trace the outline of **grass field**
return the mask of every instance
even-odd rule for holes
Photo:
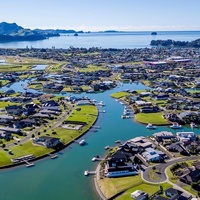
[[[135,115],[135,120],[140,123],[146,124],[150,123],[154,125],[167,125],[168,123],[168,121],[162,117],[162,113],[160,112],[156,113],[139,113]]]
[[[111,197],[121,191],[127,188],[131,188],[130,187],[142,184],[142,180],[140,176],[138,175],[134,176],[125,177],[113,178],[108,178],[100,179],[98,182],[99,186],[104,194],[107,198]]]
[[[115,199],[120,200],[130,200],[131,198],[131,193],[137,190],[141,190],[149,194],[149,196],[150,196],[159,190],[159,185],[153,184],[143,183],[139,185],[132,188],[128,190],[122,195],[119,197]],[[163,187],[163,191],[164,190],[171,187],[171,185],[167,183],[162,183],[161,186]]]
[[[81,72],[92,72],[102,70],[109,70],[107,68],[99,66],[93,65],[89,65],[85,68],[78,68],[78,71]]]
[[[53,137],[60,138],[60,141],[64,144],[66,144],[75,139],[79,136],[86,132],[92,125],[94,123],[98,116],[98,110],[96,106],[91,105],[88,105],[84,106],[78,106],[82,109],[80,111],[74,110],[66,120],[68,121],[72,120],[70,121],[86,122],[87,124],[83,126],[81,130],[70,130],[59,127],[52,130],[46,130],[45,132],[44,128],[39,131],[40,132],[40,136],[44,135]],[[10,159],[20,157],[25,155],[32,154],[36,157],[39,157],[47,154],[55,150],[52,149],[37,145],[33,145],[31,140],[29,141],[24,143],[20,145],[17,145],[11,148],[8,149],[13,151],[13,155],[10,155],[6,149],[0,151],[0,166],[4,166],[12,164],[11,163]],[[37,132],[36,134],[35,132],[35,137],[39,137]],[[4,104],[6,103],[5,101]]]
[[[96,106],[90,105],[85,105],[83,106],[77,106],[82,109],[79,111],[76,110],[77,107],[75,107],[75,108],[71,114],[67,119],[67,121],[73,121],[84,122],[89,123],[93,121],[93,122],[95,121],[98,114],[98,111]]]
[[[32,66],[28,65],[1,65],[0,67],[0,71],[3,72],[9,72],[22,71],[26,71],[30,70]]]
[[[117,99],[131,95],[127,92],[117,92],[110,95],[110,96]]]
[[[109,198],[113,196],[121,191],[126,190],[126,192],[122,195],[116,199],[120,200],[132,199],[130,197],[130,194],[136,190],[141,190],[148,193],[150,195],[151,195],[157,191],[159,190],[158,184],[150,184],[143,181],[140,175],[135,175],[137,176],[120,177],[116,178],[104,178],[99,180],[98,183],[104,195],[108,198]],[[161,184],[164,190],[170,187],[171,187],[171,185],[167,183],[163,183]]]

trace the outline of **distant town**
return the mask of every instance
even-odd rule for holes
[[[133,137],[126,141],[116,141],[116,147],[104,147],[110,150],[104,159],[99,155],[94,157],[93,161],[101,161],[96,170],[92,172],[85,170],[85,175],[95,174],[96,187],[105,199],[124,199],[127,194],[130,199],[195,199],[200,193],[200,183],[199,136],[194,132],[200,125],[200,94],[199,90],[200,86],[200,52],[198,48],[177,48],[173,47],[163,48],[122,49],[82,48],[57,49],[53,47],[40,49],[27,47],[18,49],[0,49],[0,85],[1,89],[0,98],[0,150],[2,157],[0,161],[0,167],[5,168],[23,164],[29,167],[34,165],[34,161],[48,156],[55,159],[59,151],[74,142],[80,145],[85,145],[85,140],[80,140],[81,136],[89,130],[95,131],[99,128],[95,123],[100,113],[104,113],[104,101],[98,102],[83,95],[83,93],[95,94],[119,87],[124,84],[143,84],[145,89],[141,90],[135,89],[127,89],[111,94],[111,99],[125,106],[121,116],[122,120],[132,119],[155,132],[147,137]],[[167,126],[178,131],[174,133],[169,131],[156,131],[157,126]],[[191,131],[183,131],[184,126],[190,127]],[[118,190],[114,189],[116,184],[120,185]],[[114,176],[118,183],[112,182]],[[11,87],[15,84],[15,88]]]

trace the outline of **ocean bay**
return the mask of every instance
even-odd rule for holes
[[[200,36],[200,31],[158,31],[156,35],[151,35],[150,31],[141,31],[136,32],[123,32],[107,33],[101,32],[103,33],[81,33],[76,37],[72,34],[63,34],[58,37],[51,37],[45,40],[31,41],[9,42],[4,43],[0,43],[0,48],[27,48],[25,47],[32,48],[53,48],[51,47],[60,48],[68,48],[71,46],[81,48],[101,47],[102,48],[121,48],[119,49],[128,48],[143,48],[150,47],[151,40],[164,40],[169,39],[181,41],[192,41],[198,39]]]

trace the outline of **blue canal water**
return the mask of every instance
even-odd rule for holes
[[[31,69],[34,70],[46,70],[44,69],[48,66],[46,65],[36,65]]]
[[[96,200],[100,199],[94,189],[92,176],[86,178],[83,174],[85,170],[94,170],[97,164],[92,162],[91,160],[94,155],[104,156],[107,151],[103,149],[106,145],[115,146],[115,140],[127,141],[126,140],[140,135],[147,136],[157,131],[165,130],[175,132],[175,131],[167,127],[158,127],[157,130],[147,130],[145,126],[135,122],[134,119],[120,119],[123,112],[124,106],[110,97],[110,94],[119,91],[126,89],[145,89],[145,85],[133,83],[135,84],[124,84],[124,85],[102,93],[92,94],[75,94],[79,96],[87,96],[92,99],[96,99],[98,102],[102,101],[107,105],[101,108],[107,111],[104,113],[100,113],[96,125],[101,126],[101,128],[96,132],[89,132],[82,137],[87,141],[87,145],[83,146],[79,146],[78,144],[73,144],[68,147],[59,154],[57,159],[53,160],[49,158],[42,160],[36,162],[34,167],[30,168],[23,166],[14,169],[4,170],[0,172],[0,186],[1,190],[0,195],[0,199],[5,200],[47,200],[64,199],[75,200],[79,199],[86,200]],[[18,91],[23,90],[20,83],[17,88],[17,83],[16,83],[9,87]],[[191,131],[190,127],[184,127],[183,131]],[[199,134],[200,130],[196,129],[195,133]]]
[[[105,33],[101,32],[95,33],[85,33],[81,34],[80,33],[78,37],[74,37],[74,34],[64,34],[59,37],[51,37],[48,39],[36,41],[28,41],[12,42],[0,43],[0,48],[27,48],[25,47],[32,48],[30,47],[37,48],[53,48],[51,47],[60,48],[69,48],[70,46],[77,47],[89,48],[93,47],[112,48],[141,48],[150,47],[151,40],[164,40],[169,39],[183,41],[191,41],[200,38],[200,31],[158,31],[156,35],[151,35],[151,31],[136,31],[134,32],[127,32]]]

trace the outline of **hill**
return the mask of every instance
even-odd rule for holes
[[[190,47],[199,48],[200,46],[200,39],[195,40],[190,42],[186,41],[176,41],[169,39],[167,40],[152,40],[150,44],[150,45],[155,46],[171,47]]]

